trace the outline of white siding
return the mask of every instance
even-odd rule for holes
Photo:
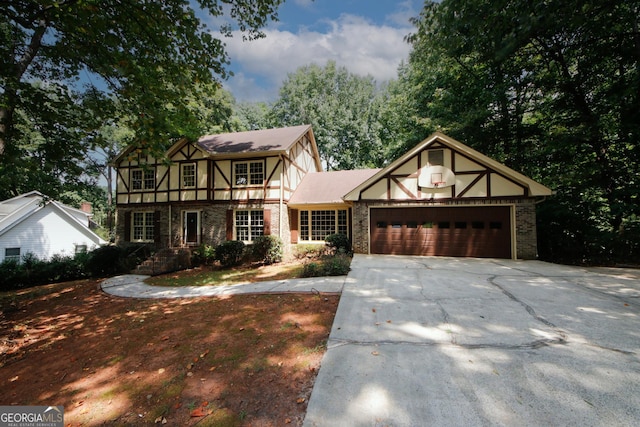
[[[76,245],[87,245],[87,249],[90,250],[98,246],[99,242],[95,241],[95,237],[84,231],[79,224],[75,224],[73,219],[67,217],[50,204],[43,208],[9,230],[0,237],[0,262],[5,259],[5,248],[20,248],[21,257],[30,251],[40,259],[48,259],[55,254],[68,255],[74,255]]]

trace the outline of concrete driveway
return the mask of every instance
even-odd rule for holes
[[[640,426],[640,274],[639,270],[580,268],[539,262],[482,259],[356,255],[344,288],[323,361],[310,399],[304,426],[477,426],[498,425],[521,426]]]

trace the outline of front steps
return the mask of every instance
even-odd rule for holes
[[[162,249],[140,264],[131,272],[132,274],[149,275],[157,275],[179,270],[182,270],[190,267],[191,253],[189,249],[176,249],[168,248],[166,249]]]

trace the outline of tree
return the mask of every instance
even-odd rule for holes
[[[270,119],[274,126],[283,126],[309,124],[313,127],[320,155],[327,168],[336,170],[379,166],[385,163],[387,151],[379,137],[377,122],[376,84],[371,77],[362,77],[349,73],[345,67],[337,67],[334,61],[330,61],[323,67],[314,64],[301,67],[294,73],[290,74],[280,89],[279,98],[272,107]]]
[[[33,1],[11,0],[0,4],[0,165],[7,165],[19,160],[20,146],[36,123],[39,133],[54,132],[58,125],[69,131],[85,132],[90,130],[66,117],[53,117],[49,108],[40,109],[42,102],[58,102],[57,111],[72,112],[78,105],[79,94],[87,84],[118,99],[121,107],[131,119],[130,127],[135,133],[134,142],[141,148],[155,153],[162,152],[167,142],[180,136],[197,136],[197,118],[183,101],[197,93],[196,85],[206,85],[226,76],[228,60],[222,39],[214,37],[198,16],[206,14],[217,18],[227,13],[248,38],[261,37],[260,28],[270,19],[276,19],[276,9],[283,0],[166,0],[161,2],[109,0],[45,0]],[[229,23],[221,28],[222,35],[230,35],[233,28]],[[77,149],[63,145],[57,149],[64,151]]]
[[[408,67],[401,76],[401,84],[412,91],[406,102],[415,115],[410,118],[414,123],[427,122],[541,181],[556,190],[557,196],[540,207],[539,216],[548,232],[541,236],[540,253],[549,259],[577,262],[609,261],[630,256],[640,257],[640,236],[637,232],[640,151],[640,61],[639,2],[584,0],[536,2],[524,1],[444,0],[440,3],[428,2],[415,22],[416,32],[409,39],[412,49]]]

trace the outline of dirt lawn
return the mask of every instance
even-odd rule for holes
[[[170,300],[149,300],[127,299],[110,296],[99,290],[99,280],[85,280],[41,287],[23,292],[11,301],[0,299],[0,405],[64,405],[66,426],[124,425],[217,426],[266,426],[301,425],[339,299],[338,295],[246,295],[229,297]]]

